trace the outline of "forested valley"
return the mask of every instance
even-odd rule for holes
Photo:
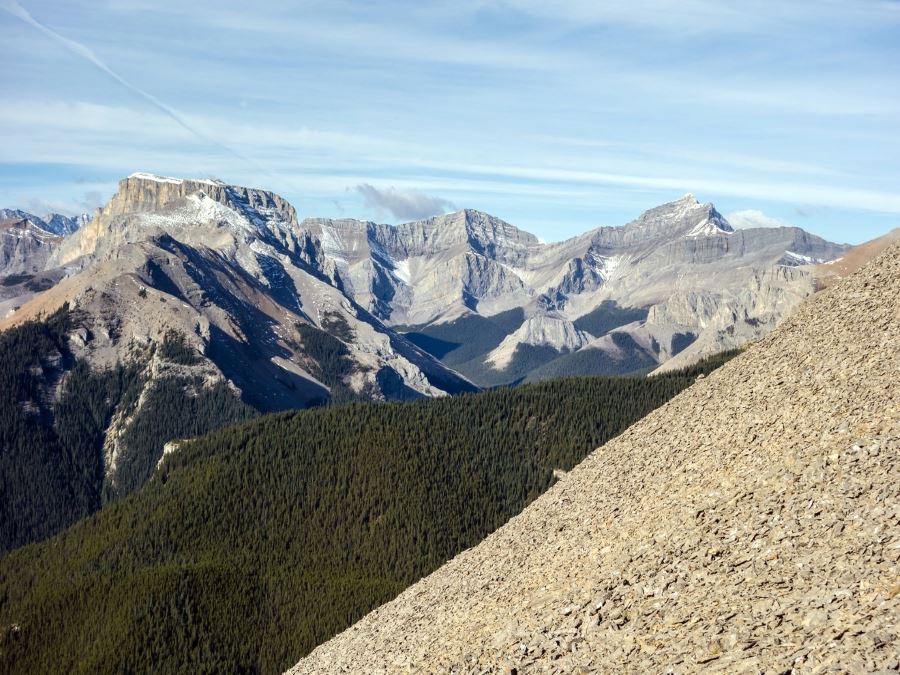
[[[569,470],[586,455],[733,355],[724,354],[687,370],[648,378],[571,378],[459,396],[402,403],[356,402],[304,411],[263,416],[180,445],[143,486],[46,541],[12,551],[0,560],[0,670],[11,673],[222,673],[276,673],[459,552],[483,539],[552,485],[555,469]],[[128,375],[123,373],[115,395],[128,401]],[[95,491],[96,464],[85,464],[86,483]],[[95,421],[107,414],[106,402],[93,412]],[[85,488],[84,503],[101,498]],[[38,425],[6,412],[15,423]],[[26,447],[17,456],[37,451]]]

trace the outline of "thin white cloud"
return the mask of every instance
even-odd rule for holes
[[[759,210],[753,209],[737,211],[729,213],[725,216],[726,220],[735,228],[739,229],[762,228],[793,227],[793,224],[783,220],[769,216]]]
[[[900,213],[900,194],[866,189],[859,189],[820,184],[781,182],[758,182],[708,178],[683,174],[678,177],[645,175],[633,175],[598,171],[505,166],[484,164],[443,164],[438,165],[443,169],[478,174],[522,178],[532,180],[584,184],[611,185],[736,196],[793,203],[798,202],[889,213]]]
[[[365,206],[379,213],[389,212],[395,219],[404,220],[420,220],[455,209],[453,203],[446,199],[428,195],[416,190],[402,191],[392,187],[384,189],[379,189],[367,183],[356,185],[356,191],[362,196]]]
[[[895,20],[900,18],[896,2],[861,0],[825,0],[784,2],[780,0],[757,0],[753,3],[742,0],[631,0],[627,3],[601,2],[594,0],[570,0],[560,3],[549,3],[544,0],[474,0],[469,4],[475,7],[489,5],[515,10],[548,21],[568,23],[580,28],[586,25],[617,25],[661,31],[687,37],[702,33],[740,34],[763,30],[790,33],[796,30],[796,25],[823,24],[846,25],[853,22],[870,22],[880,20]]]
[[[227,178],[296,195],[302,204],[303,191],[331,189],[333,198],[349,185],[378,184],[378,177],[391,176],[389,184],[401,191],[423,189],[450,197],[467,207],[466,195],[540,195],[550,198],[568,195],[582,203],[598,203],[591,195],[599,188],[696,193],[850,209],[900,214],[900,196],[896,192],[854,187],[850,181],[798,163],[743,162],[759,172],[741,176],[732,165],[727,172],[709,168],[719,163],[714,152],[710,162],[703,162],[702,153],[691,155],[687,166],[674,149],[668,162],[656,162],[655,153],[626,165],[619,157],[577,160],[567,166],[591,166],[599,169],[557,168],[562,162],[538,162],[546,153],[506,157],[507,164],[489,164],[476,152],[469,153],[473,161],[454,161],[454,148],[443,146],[426,147],[375,137],[320,130],[238,125],[215,117],[196,117],[198,121],[226,137],[255,141],[255,151],[277,170],[287,186],[232,156],[215,158],[191,145],[187,131],[175,135],[161,113],[86,103],[66,104],[24,100],[21,105],[0,107],[0,161],[86,165],[128,174],[135,170],[203,177],[211,172]],[[730,164],[741,164],[741,156],[728,157]],[[28,133],[38,127],[41,134]]]
[[[482,40],[459,36],[448,38],[440,28],[423,31],[422,26],[412,27],[404,26],[406,15],[372,15],[367,22],[348,18],[365,12],[361,5],[336,17],[322,19],[308,13],[299,18],[294,10],[279,14],[272,12],[247,14],[245,5],[231,10],[216,5],[205,12],[205,21],[218,28],[300,40],[307,44],[319,44],[329,49],[339,44],[343,53],[367,54],[376,59],[392,59],[505,69],[548,71],[572,66],[572,62],[562,51],[542,49],[533,44],[524,47],[521,42],[496,39]]]
[[[219,148],[241,160],[254,165],[259,169],[267,173],[273,173],[257,162],[211,136],[188,122],[183,115],[150,93],[121,76],[104,62],[87,46],[64,36],[40,22],[15,0],[0,0],[0,8],[29,25],[65,48],[94,66],[125,88],[141,97],[184,129],[199,139]]]

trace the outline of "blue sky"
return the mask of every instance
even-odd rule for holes
[[[633,0],[627,2],[516,0],[266,2],[127,0],[76,3],[0,0],[0,59],[5,103],[0,108],[0,205],[71,212],[92,209],[113,194],[118,179],[136,170],[179,176],[217,177],[229,182],[270,188],[289,198],[302,216],[358,217],[393,223],[465,206],[485,210],[549,240],[560,240],[599,225],[622,224],[650,207],[690,192],[714,204],[737,224],[790,222],[838,241],[860,242],[900,225],[900,2],[893,0],[749,1],[709,0]]]

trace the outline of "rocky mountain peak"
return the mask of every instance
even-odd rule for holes
[[[297,219],[294,207],[277,194],[264,190],[227,184],[219,180],[201,179],[185,179],[160,176],[148,173],[137,172],[120,181],[118,192],[101,211],[105,217],[138,213],[162,211],[175,202],[202,194],[246,217],[252,222],[259,221],[261,216],[267,219],[274,217],[283,222],[297,224]]]
[[[64,236],[71,234],[90,221],[90,217],[87,213],[76,216],[69,216],[58,213],[50,213],[42,218],[31,213],[18,209],[11,209],[5,208],[0,210],[0,221],[22,221],[32,228],[36,228],[50,234]]]
[[[729,234],[734,231],[732,227],[722,215],[717,211],[712,203],[700,203],[693,194],[689,193],[678,200],[660,205],[645,212],[638,218],[624,226],[625,230],[631,231],[649,239],[685,236],[690,237]]]
[[[57,213],[51,213],[43,218],[47,230],[55,234],[64,236],[75,232],[89,222],[92,216],[86,213],[74,216],[68,216]]]
[[[536,236],[519,229],[503,220],[480,211],[472,209],[466,209],[453,215],[461,215],[467,232],[471,241],[484,245],[515,246],[529,246],[538,245],[539,241]]]
[[[164,234],[169,235],[181,242],[234,253],[241,242],[247,245],[258,239],[296,248],[291,233],[297,225],[296,211],[291,204],[275,193],[259,189],[227,184],[219,180],[174,178],[139,172],[120,180],[117,191],[105,206],[98,209],[94,218],[60,246],[53,259],[56,265],[65,265],[81,257],[113,255],[123,244],[142,242]]]

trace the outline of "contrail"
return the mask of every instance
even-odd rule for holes
[[[108,66],[87,46],[63,36],[35,19],[30,13],[15,0],[0,0],[0,8],[28,24],[78,56],[84,59],[109,76],[125,88],[143,98],[174,121],[180,126],[198,138],[223,150],[238,159],[249,164],[271,176],[278,177],[275,173],[250,158],[245,156],[188,123],[178,112],[154,96],[128,81]]]

